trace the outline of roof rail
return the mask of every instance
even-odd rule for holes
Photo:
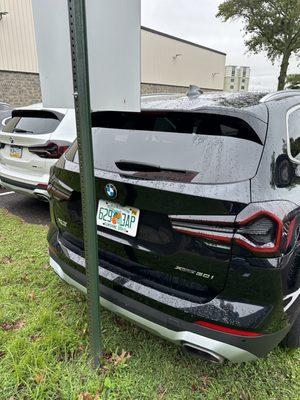
[[[262,103],[266,103],[272,101],[281,100],[292,97],[296,96],[300,96],[300,90],[291,89],[289,90],[285,90],[279,91],[272,93],[268,94],[261,99],[260,102]]]

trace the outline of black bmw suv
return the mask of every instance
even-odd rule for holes
[[[234,362],[250,361],[265,355],[282,341],[287,347],[299,347],[300,314],[300,92],[286,91],[269,95],[261,99],[238,96],[235,103],[229,96],[205,95],[146,102],[142,113],[110,112],[92,113],[95,178],[97,197],[91,207],[96,207],[99,245],[99,277],[101,286],[101,303],[105,307],[170,341],[183,346],[189,351],[215,362],[230,360]],[[83,291],[86,284],[78,153],[76,142],[53,168],[48,189],[51,195],[51,225],[48,237],[52,268],[63,280]]]

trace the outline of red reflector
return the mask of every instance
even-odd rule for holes
[[[195,324],[211,329],[222,332],[234,335],[244,336],[251,337],[255,337],[262,336],[262,334],[254,332],[236,329],[234,329],[223,326],[208,322],[202,321],[196,321]]]
[[[43,190],[47,190],[48,186],[48,184],[39,184],[38,183],[37,188]]]

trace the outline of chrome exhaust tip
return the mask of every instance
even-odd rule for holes
[[[49,199],[46,195],[40,194],[36,194],[37,199],[41,201],[49,203]]]
[[[198,357],[206,361],[207,361],[218,364],[223,364],[225,360],[222,356],[207,349],[191,344],[187,343],[183,343],[183,348],[186,353],[194,357]]]

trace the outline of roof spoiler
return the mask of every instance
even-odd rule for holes
[[[12,117],[20,117],[35,118],[56,119],[60,121],[64,118],[64,114],[58,113],[60,112],[45,110],[38,110],[20,109],[16,109],[12,111]]]

